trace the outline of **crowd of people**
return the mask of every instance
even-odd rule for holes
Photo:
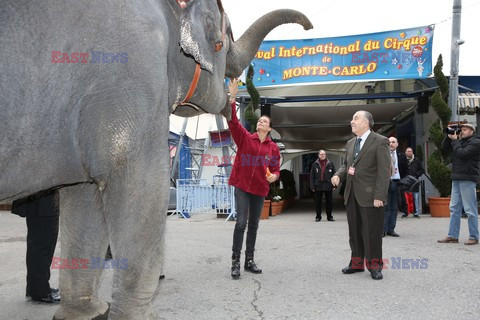
[[[398,151],[399,144],[396,137],[385,137],[373,131],[374,120],[372,114],[366,111],[360,110],[353,115],[350,125],[355,137],[346,143],[344,161],[338,170],[328,158],[325,150],[319,150],[317,159],[312,165],[310,171],[310,188],[314,195],[315,203],[315,222],[322,221],[322,200],[325,199],[325,213],[328,221],[335,221],[332,214],[332,190],[342,185],[344,203],[346,207],[351,255],[348,265],[341,270],[344,274],[351,274],[368,270],[373,280],[383,280],[382,238],[386,236],[401,237],[395,230],[398,212],[402,210],[402,218],[407,218],[411,212],[417,220],[422,212],[419,178],[425,173],[421,160],[415,157],[412,147],[407,147],[404,152]],[[228,124],[238,149],[236,159],[229,182],[235,189],[237,216],[233,239],[231,276],[235,279],[240,278],[240,255],[245,227],[248,225],[244,267],[247,272],[262,273],[253,260],[253,255],[261,208],[263,202],[268,193],[268,184],[277,180],[279,176],[279,161],[271,161],[262,166],[246,165],[240,161],[242,155],[251,154],[272,159],[279,156],[278,148],[268,136],[272,128],[272,120],[266,116],[261,116],[257,123],[256,132],[251,134],[241,126],[236,116],[236,107],[235,98],[237,91],[237,80],[232,80],[229,85],[232,117]],[[444,243],[457,243],[462,208],[468,216],[470,236],[465,245],[478,244],[478,218],[476,192],[476,184],[479,179],[480,147],[480,138],[474,134],[475,127],[469,123],[460,125],[461,130],[459,134],[448,135],[445,139],[444,148],[452,150],[452,192],[450,229],[447,238],[438,241]]]
[[[398,150],[399,143],[396,137],[385,137],[373,131],[374,120],[371,113],[361,110],[354,114],[350,123],[352,132],[355,136],[346,143],[344,161],[337,170],[324,149],[319,150],[317,160],[312,164],[310,172],[310,188],[314,195],[316,222],[322,221],[322,200],[325,199],[325,210],[327,221],[335,222],[332,212],[332,193],[335,188],[342,186],[344,203],[346,208],[351,254],[348,265],[341,270],[346,275],[368,270],[373,280],[383,280],[382,238],[386,236],[400,237],[395,230],[398,212],[402,210],[402,218],[407,218],[411,212],[416,219],[422,212],[418,180],[425,172],[421,160],[415,156],[412,147],[407,147],[404,153]],[[229,83],[230,101],[232,112],[228,125],[238,150],[228,183],[235,188],[236,221],[233,233],[231,278],[240,279],[240,261],[245,231],[247,229],[244,270],[257,274],[263,273],[254,260],[257,234],[263,204],[272,184],[280,178],[280,152],[276,143],[271,140],[272,119],[264,114],[259,118],[254,133],[248,132],[237,119],[236,100],[238,81],[233,78]],[[27,226],[27,274],[26,297],[34,301],[44,303],[59,303],[61,294],[58,289],[49,287],[50,267],[58,235],[59,209],[58,192],[54,190],[41,193],[13,202],[12,212],[26,218]],[[438,243],[458,243],[462,211],[468,216],[469,237],[464,245],[477,245],[479,238],[476,186],[480,178],[480,136],[475,135],[475,127],[467,122],[459,125],[460,131],[446,135],[443,145],[444,151],[452,153],[452,192],[450,204],[450,222],[447,236]],[[263,161],[244,161],[255,158],[250,156],[254,155]]]

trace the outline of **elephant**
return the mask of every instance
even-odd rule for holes
[[[53,319],[157,319],[158,315],[153,307],[160,271],[169,189],[169,158],[168,147],[169,117],[171,113],[184,117],[205,113],[228,115],[229,106],[224,83],[224,77],[238,77],[253,58],[264,37],[276,26],[286,23],[298,23],[306,29],[312,28],[311,22],[301,12],[285,9],[273,11],[255,21],[238,40],[234,42],[230,23],[219,0],[107,0],[101,1],[79,0],[2,0],[0,4],[0,125],[2,132],[0,140],[0,203],[5,203],[51,189],[60,189],[61,235],[61,255],[60,286],[62,301]],[[126,262],[127,267],[114,270],[112,302],[108,304],[99,298],[97,293],[102,267],[75,268],[73,260],[103,258],[109,244],[114,258]],[[194,72],[198,69],[200,76],[195,79]]]

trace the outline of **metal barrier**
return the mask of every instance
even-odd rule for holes
[[[221,175],[215,175],[212,180],[206,179],[177,179],[177,191],[176,199],[177,201],[175,213],[179,214],[184,218],[189,218],[191,214],[200,213],[228,213],[227,221],[236,215],[235,208],[234,188],[228,185],[228,177]]]

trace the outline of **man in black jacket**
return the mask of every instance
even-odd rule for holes
[[[450,223],[448,237],[437,241],[440,243],[458,243],[462,206],[468,216],[469,238],[464,244],[467,245],[474,245],[478,244],[479,235],[478,224],[478,213],[476,191],[476,185],[480,177],[480,137],[474,134],[475,128],[472,124],[464,123],[459,126],[461,130],[459,134],[455,131],[447,136],[443,142],[443,150],[452,152],[452,171],[451,175],[452,183],[452,188],[450,204]]]
[[[27,251],[26,255],[27,277],[26,296],[34,301],[42,303],[58,303],[60,300],[59,290],[50,287],[49,281],[50,277],[50,267],[55,249],[58,235],[59,221],[58,191],[54,190],[44,191],[28,197],[14,201],[12,205],[12,213],[16,214],[22,217],[26,217],[27,227]]]
[[[408,174],[418,179],[425,172],[422,164],[420,160],[416,158],[411,147],[408,147],[405,152],[407,158],[408,164]],[[415,208],[414,217],[419,218],[419,214],[421,213],[420,201],[420,193],[419,195],[420,183],[412,190],[412,194],[414,199]],[[407,217],[409,213],[401,215],[403,217]]]
[[[332,214],[332,191],[333,187],[331,183],[331,178],[335,172],[335,168],[332,162],[327,157],[325,150],[320,150],[318,154],[318,159],[313,163],[310,174],[310,187],[313,193],[314,192],[316,215],[315,221],[318,222],[322,220],[321,212],[322,214],[322,196],[325,195],[327,221],[334,221]]]
[[[389,235],[395,237],[400,237],[395,231],[398,209],[399,198],[404,199],[402,193],[398,190],[397,183],[403,178],[408,175],[408,163],[405,155],[397,150],[398,144],[398,140],[394,137],[389,137],[389,146],[393,169],[393,173],[390,178],[390,183],[388,191],[388,197],[387,204],[385,208],[384,229],[384,236]]]

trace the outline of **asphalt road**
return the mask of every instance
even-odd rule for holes
[[[389,260],[382,281],[373,281],[367,272],[344,276],[340,270],[348,264],[350,253],[345,209],[339,204],[334,213],[335,222],[314,222],[313,202],[299,202],[284,213],[261,222],[257,242],[256,263],[264,272],[260,276],[243,272],[239,281],[230,278],[231,246],[234,222],[226,222],[211,214],[198,214],[189,219],[180,219],[175,216],[168,218],[165,272],[166,278],[160,281],[159,294],[154,303],[161,319],[405,319],[480,319],[480,246],[466,246],[462,244],[468,237],[467,221],[462,219],[460,244],[439,244],[435,241],[447,235],[449,219],[422,215],[421,219],[398,218],[396,231],[402,236],[395,238],[387,236],[383,243],[384,258]],[[25,301],[25,220],[6,212],[0,212],[0,319],[52,319],[57,306],[41,305]],[[100,295],[107,301],[111,301],[111,288],[112,270],[105,270],[102,277]],[[52,270],[51,285],[58,287],[58,270]],[[60,248],[57,248],[56,256],[60,256]]]

